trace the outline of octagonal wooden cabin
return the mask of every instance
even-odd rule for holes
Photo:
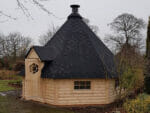
[[[102,105],[111,103],[115,100],[116,96],[115,89],[115,79],[117,78],[115,66],[114,61],[114,56],[111,52],[103,43],[92,31],[84,21],[78,12],[79,5],[72,5],[72,13],[68,17],[67,21],[64,24],[56,33],[51,40],[49,40],[45,46],[35,46],[31,47],[25,58],[25,68],[24,73],[23,82],[22,97],[27,100],[32,100],[41,102],[53,105],[59,105],[64,106],[71,105],[69,106],[84,105]]]

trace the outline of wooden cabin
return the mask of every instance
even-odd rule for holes
[[[71,5],[72,9],[72,13],[68,16],[67,20],[51,39],[49,40],[45,46],[35,46],[31,47],[25,58],[25,71],[23,79],[22,97],[26,100],[32,100],[53,105],[65,106],[88,105],[102,105],[111,103],[115,100],[116,96],[115,89],[115,81],[117,77],[114,61],[114,56],[108,48],[104,44],[92,31],[89,27],[83,20],[78,11],[79,5]]]

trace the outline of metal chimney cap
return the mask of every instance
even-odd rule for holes
[[[72,13],[78,13],[78,9],[80,6],[81,5],[74,4],[70,6],[72,9]]]

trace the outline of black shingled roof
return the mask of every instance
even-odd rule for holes
[[[64,24],[53,37],[44,47],[35,46],[33,47],[36,52],[40,58],[45,64],[42,70],[41,78],[45,78],[115,78],[117,77],[115,65],[114,60],[114,56],[111,52],[103,43],[92,31],[84,22],[81,17],[77,11],[77,5],[74,5],[72,14],[68,16],[67,20]]]
[[[49,61],[53,60],[56,56],[57,55],[57,51],[54,47],[50,46],[33,46],[33,48],[32,46],[26,55],[26,57],[27,57],[31,50],[34,49],[39,57],[41,61]]]

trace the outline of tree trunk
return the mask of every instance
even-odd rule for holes
[[[146,69],[145,67],[145,89],[146,93],[150,94],[150,19],[149,17],[149,22],[147,31],[147,35],[146,46],[146,60],[145,63],[146,61],[145,65]]]

